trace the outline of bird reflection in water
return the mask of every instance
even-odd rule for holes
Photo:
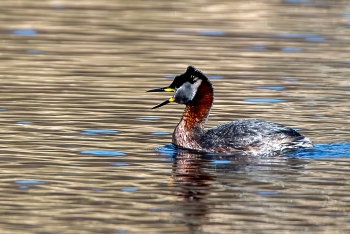
[[[174,194],[178,197],[176,205],[171,214],[171,222],[176,223],[185,224],[188,228],[187,233],[197,233],[202,231],[203,226],[211,223],[209,218],[213,204],[208,200],[208,196],[216,189],[216,183],[233,188],[232,193],[233,197],[245,189],[245,185],[237,184],[234,181],[250,181],[250,184],[254,184],[254,182],[271,185],[274,189],[284,174],[278,176],[274,171],[281,172],[281,167],[287,170],[298,170],[304,167],[307,161],[301,159],[290,157],[283,157],[261,158],[241,156],[215,157],[185,150],[178,150],[173,164],[172,179],[171,185],[175,187]],[[223,182],[215,181],[225,174],[232,174],[232,178],[236,178],[239,180],[233,180],[228,184]],[[212,165],[213,158],[224,161],[229,161],[229,164]],[[235,189],[235,187],[240,187],[240,190]]]
[[[189,233],[196,233],[200,228],[202,224],[207,222],[208,205],[205,197],[211,192],[211,181],[213,181],[213,177],[208,173],[204,171],[205,165],[209,162],[203,158],[203,155],[185,150],[179,150],[173,165],[172,181],[174,186],[176,187],[175,194],[179,198],[175,212],[173,216],[175,222],[184,223],[189,227]]]

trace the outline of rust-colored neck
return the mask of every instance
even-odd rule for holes
[[[186,106],[181,122],[185,122],[185,126],[189,128],[198,127],[204,127],[204,125],[208,117],[213,101],[213,89],[211,84],[204,81],[203,81],[201,85],[199,86],[196,94],[192,102]]]
[[[212,85],[209,80],[205,79],[198,88],[195,96],[191,102],[186,107],[182,117],[173,134],[173,142],[174,144],[183,148],[199,149],[198,141],[200,137],[204,131],[204,126],[209,114],[213,102],[214,94]]]

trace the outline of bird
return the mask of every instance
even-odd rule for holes
[[[181,149],[194,150],[200,152],[216,154],[235,154],[251,156],[271,156],[280,154],[302,148],[312,148],[313,144],[311,140],[293,129],[280,124],[262,120],[252,119],[237,120],[225,123],[209,129],[205,129],[205,124],[207,120],[214,101],[214,89],[212,84],[208,77],[201,71],[192,66],[188,66],[184,73],[176,76],[170,85],[166,87],[148,90],[147,92],[174,92],[173,96],[152,108],[155,109],[170,103],[184,104],[185,108],[184,112],[172,135],[172,142],[177,148]]]

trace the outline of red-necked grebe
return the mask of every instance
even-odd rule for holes
[[[280,124],[259,120],[241,120],[225,123],[211,129],[205,130],[204,126],[209,114],[214,98],[214,92],[213,87],[210,81],[203,73],[192,66],[189,66],[184,74],[176,76],[171,84],[167,87],[149,90],[148,92],[175,92],[174,96],[152,108],[154,109],[172,102],[187,105],[179,123],[174,130],[172,140],[173,144],[180,148],[189,149],[219,154],[235,154],[260,155],[264,156],[273,155],[286,151],[301,148],[312,148],[313,144],[309,138],[305,137],[296,131]]]

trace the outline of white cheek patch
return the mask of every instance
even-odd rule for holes
[[[193,99],[197,92],[198,88],[200,85],[202,81],[203,80],[197,79],[194,84],[191,85],[192,89],[192,93],[191,100]]]
[[[192,101],[195,96],[197,92],[197,90],[200,85],[202,81],[201,80],[197,80],[194,84],[192,84],[189,82],[185,82],[182,86],[177,89],[174,95],[175,102],[181,104],[186,104],[191,101]]]

